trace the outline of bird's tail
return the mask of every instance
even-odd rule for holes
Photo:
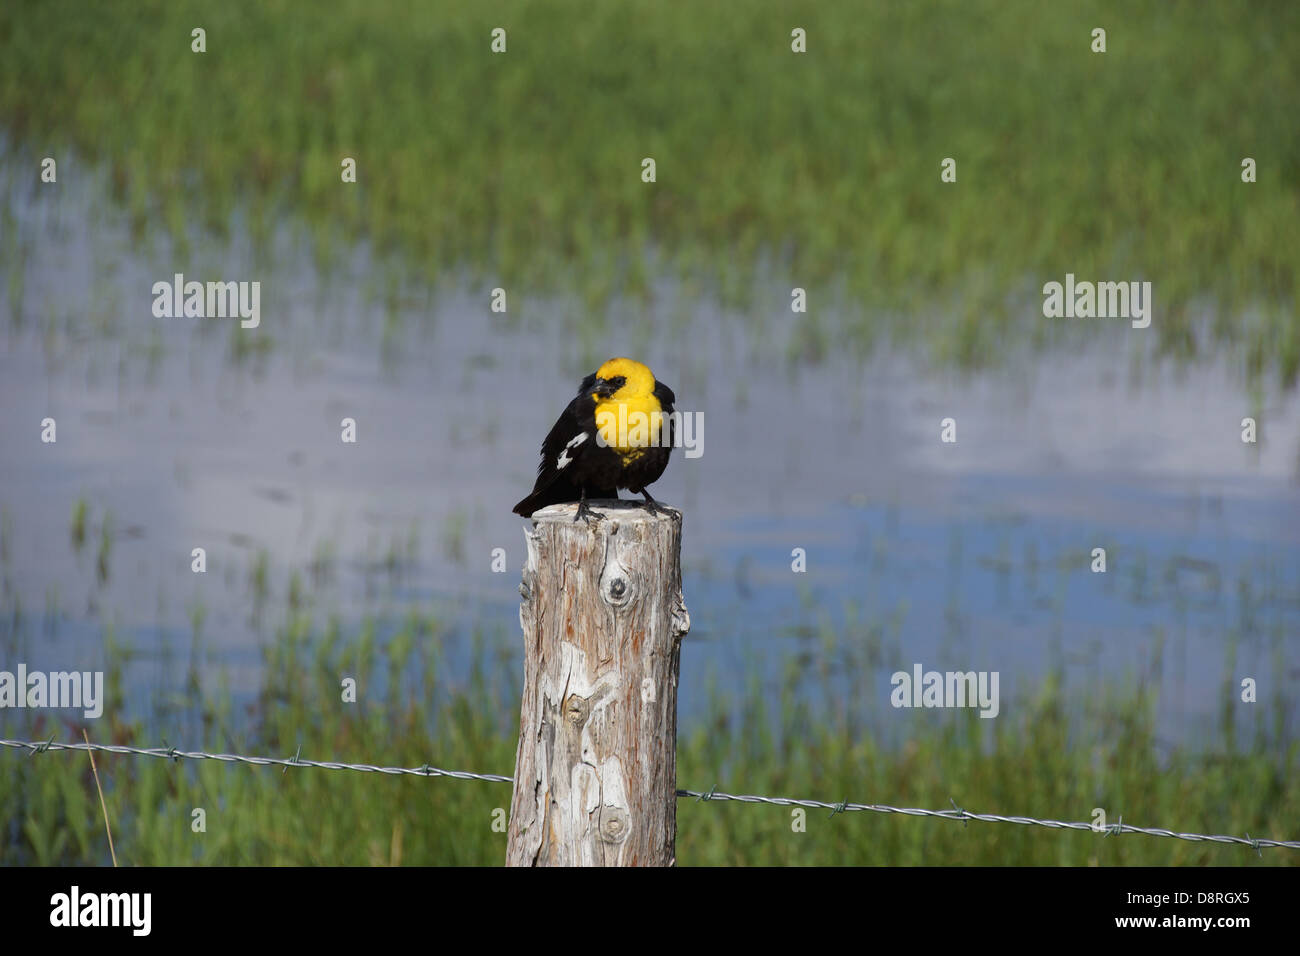
[[[525,517],[530,517],[533,512],[552,502],[542,502],[543,492],[539,491],[531,494],[516,504],[512,509],[513,513]]]
[[[535,488],[532,493],[516,504],[512,510],[516,514],[525,517],[529,517],[536,511],[548,505],[580,500],[581,494],[580,489],[573,488],[568,482],[557,482],[541,488]]]

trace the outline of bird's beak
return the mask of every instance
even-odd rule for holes
[[[603,398],[609,398],[615,390],[607,380],[599,378],[594,382],[594,387],[596,394]]]

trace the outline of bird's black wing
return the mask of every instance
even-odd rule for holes
[[[670,416],[673,412],[676,398],[672,389],[666,385],[656,380],[655,387],[653,393],[658,400],[665,415]],[[668,432],[666,444],[670,448],[674,446],[675,439],[673,419],[668,417],[666,423]]]
[[[585,391],[570,402],[543,441],[537,478],[532,493],[513,508],[515,513],[527,516],[547,504],[579,499],[582,486],[568,477],[575,472],[577,462],[596,444],[595,435],[594,402]]]

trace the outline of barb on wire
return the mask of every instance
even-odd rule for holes
[[[1095,824],[972,812],[959,807],[951,797],[952,809],[902,808],[879,804],[863,804],[844,801],[836,803],[805,799],[731,794],[717,791],[716,786],[705,792],[678,789],[675,796],[703,802],[722,801],[831,810],[833,816],[840,813],[865,811],[961,821],[964,826],[970,821],[1027,825],[1101,833],[1105,836],[1134,833],[1198,842],[1245,845],[1261,853],[1265,847],[1300,849],[1300,840],[1279,840],[1179,832],[1163,828],[1140,827],[1120,822],[1100,829]],[[27,751],[27,756],[50,751],[88,751],[145,756],[174,760],[213,760],[260,766],[311,768],[403,775],[446,777],[453,779],[513,783],[512,776],[441,769],[426,764],[410,768],[302,759],[300,750],[291,758],[262,757],[197,751],[182,751],[175,747],[146,748],[88,743],[59,743],[51,739],[47,741],[24,741],[0,739],[0,747]]]

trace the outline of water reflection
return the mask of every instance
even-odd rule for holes
[[[1084,693],[1121,679],[1158,685],[1161,734],[1191,743],[1223,705],[1224,677],[1256,676],[1273,696],[1295,688],[1300,609],[1300,498],[1295,487],[1300,411],[1295,395],[1267,395],[1262,444],[1242,444],[1239,421],[1258,405],[1221,365],[1173,370],[1151,360],[1140,332],[1115,324],[1113,338],[1012,363],[974,378],[929,368],[899,353],[791,365],[787,294],[776,280],[762,316],[730,314],[701,299],[685,303],[666,280],[654,306],[623,302],[595,324],[573,303],[514,295],[510,313],[491,314],[487,285],[465,277],[434,290],[407,287],[364,249],[323,271],[285,235],[270,261],[243,247],[197,243],[182,260],[159,238],[143,246],[93,200],[94,185],[70,185],[56,204],[11,189],[6,259],[21,262],[21,282],[11,279],[0,329],[0,505],[4,515],[2,651],[34,668],[92,667],[102,659],[106,628],[140,652],[129,676],[144,689],[177,682],[157,663],[191,644],[195,628],[238,696],[257,686],[260,646],[292,607],[354,623],[364,615],[436,607],[453,625],[444,639],[448,680],[468,667],[469,634],[480,628],[515,668],[517,584],[525,545],[510,504],[530,488],[538,445],[559,406],[596,359],[624,353],[642,356],[707,423],[702,458],[676,456],[654,494],[685,511],[685,589],[695,625],[683,651],[682,712],[689,723],[711,679],[735,687],[754,666],[773,689],[792,662],[809,672],[808,695],[825,693],[817,673],[830,671],[841,700],[895,738],[911,726],[888,707],[889,673],[922,662],[927,668],[1000,671],[1004,696],[1029,692],[1052,666]],[[262,281],[262,325],[242,332],[236,320],[153,317],[151,286],[175,273]],[[55,418],[58,442],[41,444],[38,423]],[[507,550],[507,573],[489,571],[493,548]],[[342,419],[356,420],[357,444],[340,442]],[[943,418],[955,420],[957,442],[939,441]],[[207,573],[192,573],[193,548],[205,549]],[[1106,549],[1107,573],[1091,572],[1096,547]],[[807,572],[791,570],[795,548],[806,554]]]

